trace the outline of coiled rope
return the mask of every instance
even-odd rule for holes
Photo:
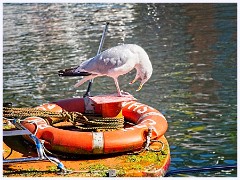
[[[66,111],[60,112],[55,112],[37,109],[35,108],[15,108],[3,107],[3,117],[8,118],[12,117],[16,118],[37,117],[45,118],[47,121],[47,118],[53,118],[50,124],[54,124],[59,122],[66,121],[70,122],[76,127],[81,130],[86,131],[96,131],[109,130],[113,130],[120,129],[124,127],[124,119],[123,117],[117,118],[116,117],[112,118],[105,118],[98,116],[92,116],[92,115],[87,117],[81,113],[77,112],[70,112]]]

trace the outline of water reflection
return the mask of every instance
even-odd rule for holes
[[[34,106],[53,100],[79,96],[83,95],[87,85],[87,83],[77,89],[71,88],[79,78],[74,77],[64,78],[59,78],[56,72],[60,69],[71,67],[95,55],[97,51],[103,27],[106,21],[110,22],[109,30],[104,45],[104,49],[124,43],[137,43],[147,51],[152,62],[154,71],[152,76],[140,92],[135,92],[138,84],[131,85],[127,84],[134,78],[134,71],[127,75],[120,77],[120,87],[124,90],[130,92],[143,103],[148,104],[164,113],[168,120],[169,124],[167,135],[171,147],[172,157],[171,169],[187,167],[222,164],[236,164],[237,154],[236,129],[237,111],[236,102],[237,83],[236,48],[237,50],[236,4],[116,4],[69,4],[4,4],[3,13],[3,98],[5,102],[10,101],[16,106]],[[115,92],[115,87],[111,78],[99,78],[94,81],[93,95],[98,94]],[[210,172],[195,174],[193,176],[237,176],[235,171],[229,172]]]

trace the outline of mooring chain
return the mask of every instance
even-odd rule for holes
[[[157,140],[151,139],[152,137],[152,133],[154,128],[151,125],[148,129],[147,135],[146,136],[146,140],[144,146],[141,150],[133,152],[127,153],[131,155],[134,154],[138,154],[143,152],[147,150],[147,151],[158,152],[162,152],[164,148],[164,144],[161,140]],[[161,148],[159,149],[153,149],[149,146],[154,142],[156,142],[161,144]]]
[[[9,117],[13,117],[24,118],[33,116],[45,118],[56,118],[59,120],[54,120],[53,119],[52,124],[62,121],[67,121],[71,122],[74,126],[82,130],[110,130],[123,128],[124,124],[124,118],[106,118],[95,116],[90,116],[87,118],[86,116],[79,112],[70,112],[66,111],[60,112],[56,112],[41,110],[34,108],[12,108],[4,107],[3,110],[3,115],[5,118]],[[80,123],[80,125],[78,124],[76,123]]]

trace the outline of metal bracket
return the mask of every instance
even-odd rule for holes
[[[108,177],[116,177],[116,170],[114,169],[109,169],[107,173]]]
[[[3,163],[25,162],[32,161],[48,160],[51,162],[52,162],[57,165],[58,169],[60,169],[61,172],[67,172],[67,171],[64,166],[62,162],[56,158],[49,156],[47,156],[45,152],[42,144],[40,140],[33,134],[27,129],[15,120],[10,120],[8,121],[13,121],[13,124],[20,130],[13,130],[12,134],[10,130],[8,133],[4,132],[3,131],[4,136],[14,136],[25,135],[29,135],[29,136],[34,142],[36,146],[38,157],[21,158],[9,159],[3,159]]]
[[[94,113],[94,104],[92,100],[87,96],[82,99],[84,99],[85,109],[85,113],[92,113],[90,114]]]

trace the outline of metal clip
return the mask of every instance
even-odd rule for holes
[[[146,138],[145,146],[139,151],[136,151],[132,153],[127,153],[130,154],[138,154],[146,150],[148,151],[157,152],[161,152],[164,148],[164,143],[160,140],[151,140],[153,129],[154,131],[154,127],[152,126],[150,126],[148,130],[148,132]],[[151,148],[150,146],[152,142],[157,142],[161,143],[162,147],[161,148],[156,150]]]
[[[146,146],[146,150],[154,152],[161,152],[164,148],[164,143],[160,140],[151,140],[152,134],[152,130],[153,132],[154,127],[150,126],[149,129],[147,136]],[[160,149],[152,149],[150,146],[151,142],[152,144],[153,142],[157,142],[161,144],[162,145]]]
[[[109,169],[107,173],[107,176],[110,177],[116,177],[116,170],[114,169]]]
[[[154,128],[151,126],[150,126],[148,130],[148,134],[147,134],[145,148],[143,149],[148,150],[150,149],[151,138],[152,136],[152,132]]]

